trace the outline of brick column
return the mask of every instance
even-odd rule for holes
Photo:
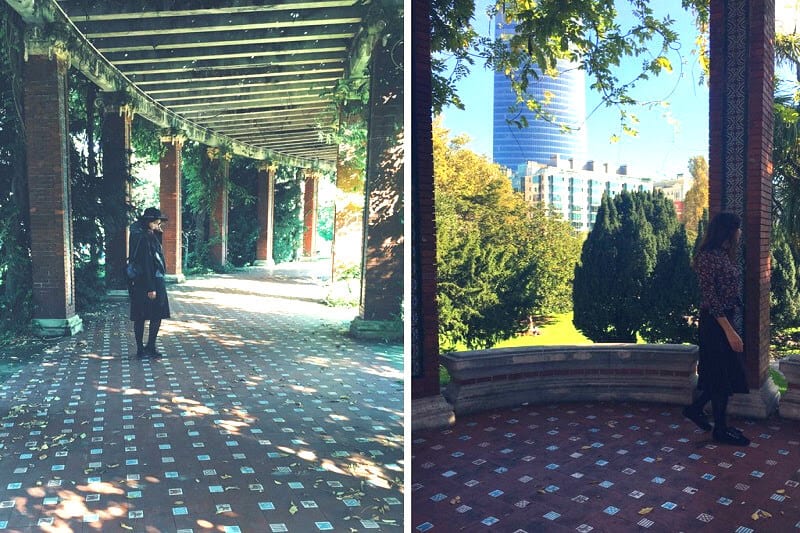
[[[438,313],[436,302],[437,287],[436,250],[431,109],[430,22],[430,0],[412,0],[412,37],[414,44],[412,51],[411,88],[412,131],[411,140],[411,217],[413,221],[411,235],[411,338],[410,342],[412,387],[412,429],[446,426],[454,420],[453,410],[440,394],[439,374]]]
[[[396,16],[385,10],[387,18],[383,36],[377,39],[370,58],[370,96],[368,104],[368,122],[366,185],[366,202],[364,214],[364,242],[359,317],[351,326],[351,332],[363,335],[375,328],[375,336],[402,338],[402,308],[404,300],[404,290],[403,157],[404,119],[403,96],[403,45],[402,6]]]
[[[745,346],[747,377],[752,392],[748,395],[734,395],[730,411],[749,416],[765,417],[776,408],[778,397],[777,389],[768,375],[769,359],[769,291],[770,287],[769,246],[771,226],[772,190],[771,180],[772,168],[774,36],[774,0],[711,0],[710,51],[711,55],[710,90],[710,149],[709,166],[711,215],[723,210],[739,214],[743,221],[740,261],[744,281],[742,296],[745,310],[735,321],[735,326],[742,334]]]
[[[332,247],[332,280],[337,281],[343,271],[356,267],[360,267],[363,253],[363,222],[364,200],[364,171],[355,167],[353,160],[344,149],[340,147],[337,160],[336,173],[336,187],[334,203],[334,229]]]
[[[72,335],[82,330],[82,321],[76,313],[75,302],[69,163],[69,154],[67,80],[68,58],[53,50],[33,54],[31,50],[24,65],[23,102],[25,115],[27,180],[28,181],[34,313],[33,328],[36,333],[48,336]]]
[[[105,261],[106,289],[113,291],[122,291],[127,289],[127,281],[124,276],[124,272],[127,254],[127,240],[128,225],[127,208],[130,197],[130,187],[129,180],[131,147],[130,140],[133,109],[125,103],[126,97],[125,93],[115,92],[104,92],[102,96],[104,108],[101,139],[104,188],[104,196],[103,201],[106,207],[103,223],[105,234]]]
[[[318,190],[318,179],[317,175],[309,170],[306,173],[303,198],[303,242],[302,255],[308,257],[314,257],[316,246]]]
[[[182,272],[182,209],[181,178],[181,159],[184,137],[175,135],[161,136],[163,151],[160,160],[160,194],[159,199],[161,212],[170,219],[163,225],[163,247],[166,264],[167,281],[182,282],[186,279]]]
[[[219,267],[224,267],[227,261],[228,217],[228,184],[230,156],[224,153],[221,158],[217,148],[209,148],[208,155],[212,162],[211,168],[216,170],[219,174],[215,180],[216,188],[212,193],[213,197],[212,210],[210,216],[209,230],[210,252],[214,264]],[[214,162],[219,166],[215,168]]]
[[[257,199],[258,233],[256,244],[256,265],[274,266],[273,250],[274,236],[274,213],[275,191],[275,179],[277,167],[271,164],[265,163],[258,168],[257,187]]]

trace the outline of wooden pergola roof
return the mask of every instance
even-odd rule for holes
[[[165,128],[181,131],[189,137],[213,146],[230,145],[234,152],[250,157],[302,166],[329,168],[336,164],[337,146],[329,139],[338,118],[332,91],[339,86],[356,87],[364,85],[370,51],[384,24],[380,18],[381,3],[368,0],[333,0],[270,2],[253,0],[6,0],[27,22],[26,45],[32,51],[40,41],[42,47],[64,46],[72,64],[105,91],[124,91],[137,113]]]

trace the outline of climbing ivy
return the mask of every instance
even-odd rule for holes
[[[0,344],[12,339],[17,332],[24,331],[28,326],[33,312],[31,268],[27,213],[27,184],[26,179],[24,133],[21,117],[21,81],[22,45],[19,35],[17,15],[3,2],[0,6]]]

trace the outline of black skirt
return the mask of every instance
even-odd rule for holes
[[[744,369],[744,354],[733,351],[722,328],[714,317],[706,309],[701,309],[699,324],[699,345],[698,386],[700,390],[725,394],[729,396],[735,393],[748,393],[749,389]],[[726,312],[726,316],[731,320],[732,314]]]

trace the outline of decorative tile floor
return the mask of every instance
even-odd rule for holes
[[[670,532],[704,530],[717,532],[800,531],[800,491],[797,472],[800,467],[800,423],[775,417],[766,421],[732,420],[753,442],[747,449],[714,444],[709,432],[702,432],[681,416],[681,406],[626,403],[579,404],[529,406],[458,417],[455,425],[447,429],[415,432],[412,441],[411,525],[414,531],[457,531],[488,530],[519,533],[545,531],[649,531]]]
[[[51,347],[0,385],[0,531],[283,532],[402,530],[403,424],[402,346],[356,342],[343,334],[355,312],[317,304],[325,289],[309,278],[266,276],[266,269],[193,281],[169,288],[174,319],[164,322],[159,339],[163,360],[139,360],[131,352],[132,336],[126,301],[111,302],[101,314],[83,317],[86,330]]]

